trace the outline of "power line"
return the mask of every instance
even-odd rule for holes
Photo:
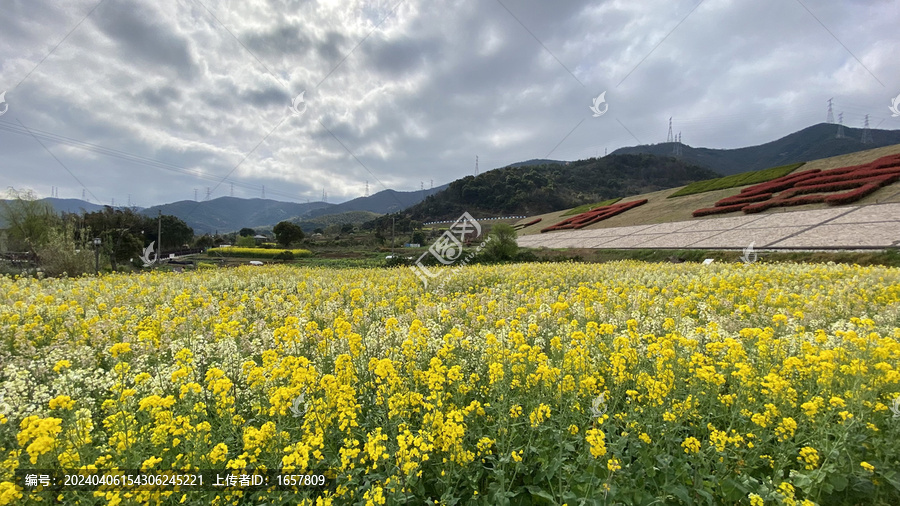
[[[13,124],[0,121],[0,130],[43,139],[111,157],[154,168],[175,172],[205,180],[221,182],[221,179],[215,176],[205,174],[199,170],[193,169],[135,154],[95,144],[37,129],[21,128]],[[225,179],[232,184],[253,191],[258,191],[260,187],[256,185]],[[296,195],[275,191],[269,193],[291,199],[298,199]]]

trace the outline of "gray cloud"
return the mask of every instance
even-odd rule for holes
[[[97,3],[93,0],[56,2],[13,0],[5,10],[5,26],[0,38],[0,90],[6,89],[10,110],[0,122],[28,127],[173,164],[205,176],[136,163],[47,139],[42,142],[102,201],[124,202],[128,194],[141,205],[192,198],[231,173],[212,196],[227,195],[233,180],[237,196],[258,197],[264,184],[267,197],[298,200],[319,199],[324,188],[332,202],[360,196],[368,179],[371,192],[382,189],[375,180],[399,190],[419,189],[420,182],[442,184],[471,173],[478,154],[482,171],[531,158],[577,159],[599,155],[628,144],[664,142],[669,117],[688,145],[727,148],[767,142],[825,119],[825,101],[832,97],[847,126],[860,126],[865,113],[882,128],[898,128],[886,107],[900,91],[900,69],[893,63],[900,50],[900,15],[889,1],[847,3],[834,0],[806,3],[827,30],[797,2],[706,0],[678,26],[697,3],[598,1],[547,2],[502,0],[512,15],[499,2],[435,1],[351,1],[334,4],[286,0],[204,1],[215,17],[196,3],[107,0],[47,57],[51,50]],[[82,189],[33,138],[0,128],[4,181],[45,194],[56,185],[62,197],[80,197]],[[599,119],[590,116],[591,100],[605,90],[610,112]],[[298,117],[289,112],[290,101],[303,90],[308,109]]]

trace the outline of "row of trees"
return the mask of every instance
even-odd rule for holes
[[[39,200],[33,192],[8,189],[8,200],[0,200],[0,219],[4,224],[7,250],[28,253],[42,268],[47,274],[53,276],[65,273],[75,275],[93,270],[94,251],[92,242],[95,237],[101,240],[101,252],[115,271],[123,264],[134,261],[151,242],[156,242],[155,251],[160,251],[160,228],[162,233],[163,250],[172,251],[190,246],[194,239],[193,229],[177,217],[166,215],[151,217],[140,214],[131,209],[115,209],[109,206],[94,212],[79,214],[67,213],[57,214],[50,205]]]

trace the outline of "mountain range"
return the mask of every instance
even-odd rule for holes
[[[688,163],[706,167],[725,175],[729,175],[799,162],[831,157],[879,147],[900,144],[900,130],[880,130],[870,129],[871,142],[862,143],[863,129],[843,127],[844,138],[838,138],[839,124],[820,123],[803,129],[771,142],[755,146],[733,149],[721,149],[697,148],[682,144],[679,159]],[[609,155],[630,154],[650,154],[660,156],[673,156],[676,143],[668,143],[619,148]]]
[[[338,204],[323,202],[297,203],[271,200],[222,197],[207,201],[180,201],[137,210],[146,215],[155,216],[160,212],[181,218],[198,234],[236,231],[243,227],[269,228],[280,221],[289,220],[301,224],[304,229],[330,223],[356,222],[370,215],[392,213],[420,204],[412,213],[417,220],[438,219],[455,213],[463,207],[477,211],[484,216],[514,213],[547,212],[552,207],[578,205],[656,188],[677,186],[694,180],[734,174],[792,163],[830,157],[900,143],[900,131],[870,129],[868,133],[870,142],[862,143],[863,129],[843,127],[843,137],[838,139],[839,125],[824,123],[808,127],[768,143],[735,149],[714,149],[681,145],[681,154],[674,156],[675,142],[619,148],[603,158],[569,162],[556,160],[532,159],[483,172],[476,177],[469,176],[433,189],[408,192],[386,190]],[[92,212],[105,207],[76,199],[44,198],[57,212],[77,213],[83,210]],[[591,180],[590,187],[578,184],[578,178]],[[660,173],[659,168],[671,170],[672,174]],[[622,155],[644,155],[632,159]],[[343,217],[333,216],[355,212]],[[581,174],[573,180],[573,174]]]

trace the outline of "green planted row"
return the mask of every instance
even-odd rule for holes
[[[695,194],[761,183],[785,176],[802,166],[806,162],[800,162],[792,164],[727,176],[719,178],[702,181],[698,181],[687,185],[667,197],[670,198]]]

